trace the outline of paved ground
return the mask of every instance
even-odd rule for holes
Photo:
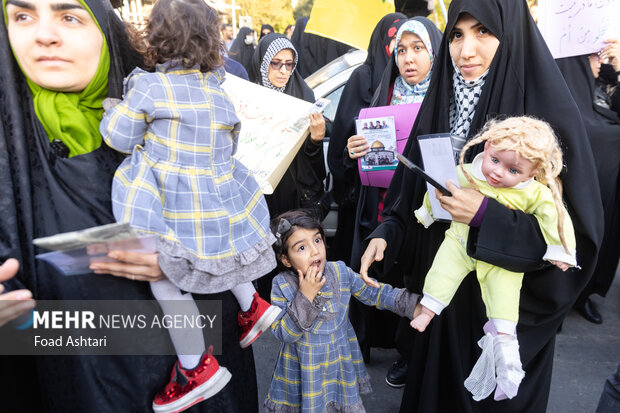
[[[594,413],[605,380],[615,369],[620,360],[620,267],[607,298],[595,296],[594,301],[598,304],[604,319],[603,325],[595,325],[586,321],[574,311],[570,312],[565,320],[562,332],[557,337],[554,367],[548,413]],[[368,413],[393,413],[398,411],[403,390],[395,390],[386,385],[384,381],[385,372],[396,358],[396,350],[372,349],[372,362],[367,367],[372,378],[373,394],[364,397],[364,403]],[[253,345],[255,354],[258,380],[259,399],[261,404],[267,392],[279,346],[271,334],[266,334]]]

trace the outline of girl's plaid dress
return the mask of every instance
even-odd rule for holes
[[[379,288],[368,287],[359,276],[342,262],[327,262],[324,273],[326,282],[312,303],[299,291],[298,276],[289,271],[281,273],[274,278],[271,298],[272,304],[280,307],[284,310],[271,327],[275,337],[282,342],[265,405],[265,412],[305,412],[310,413],[335,412],[358,413],[365,411],[359,394],[371,392],[369,377],[364,365],[359,345],[348,316],[349,299],[353,296],[365,304],[392,311],[402,316],[412,317],[418,296],[403,289],[397,289],[381,282]]]
[[[260,188],[248,169],[234,159],[240,126],[232,104],[220,85],[224,79],[223,68],[203,73],[196,68],[188,70],[169,62],[157,66],[156,72],[149,73],[136,68],[125,81],[125,99],[104,115],[100,128],[105,143],[121,152],[132,154],[118,168],[114,178],[112,191],[113,211],[118,222],[130,222],[135,229],[158,235],[159,263],[167,277],[183,290],[199,293],[213,293],[229,289],[239,283],[259,278],[275,267],[275,259],[271,246],[275,239],[269,229],[269,214]]]

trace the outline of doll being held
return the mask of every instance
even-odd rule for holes
[[[512,209],[519,210],[535,216],[548,247],[543,258],[563,271],[576,266],[575,236],[571,220],[562,202],[562,188],[559,176],[562,169],[562,154],[552,129],[547,123],[528,117],[516,117],[498,121],[490,121],[481,133],[464,146],[460,155],[459,182],[462,187],[471,187]],[[453,221],[426,277],[423,291],[424,295],[419,305],[420,312],[411,323],[412,327],[421,332],[425,330],[432,318],[449,304],[462,280],[474,270],[480,285],[482,296],[490,322],[484,327],[487,334],[479,343],[484,352],[465,383],[477,401],[486,398],[493,390],[497,381],[496,400],[515,397],[520,383],[524,376],[519,355],[516,328],[518,317],[520,291],[523,275],[468,257],[466,250],[469,226]],[[427,227],[434,221],[427,192],[422,207],[415,211],[418,221]],[[468,149],[485,141],[484,151],[475,157],[471,164],[464,164],[463,160]],[[495,365],[494,371],[480,372],[483,366]],[[490,364],[488,351],[495,355]]]

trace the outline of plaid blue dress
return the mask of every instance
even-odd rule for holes
[[[220,85],[224,79],[223,68],[203,73],[196,68],[188,70],[170,63],[158,65],[155,73],[149,73],[136,68],[125,80],[125,99],[105,113],[99,129],[106,143],[118,151],[132,154],[117,168],[112,187],[113,212],[118,222],[128,222],[138,230],[159,236],[158,248],[160,265],[166,276],[182,290],[199,293],[213,293],[226,290],[239,283],[259,278],[275,267],[275,259],[271,246],[275,239],[269,229],[269,214],[264,198],[256,181],[246,167],[234,159],[240,124],[232,104]]]
[[[300,412],[309,413],[337,412],[344,413],[360,413],[365,411],[360,395],[371,391],[370,378],[364,365],[360,348],[354,331],[348,317],[348,309],[351,296],[365,304],[392,311],[402,316],[412,317],[418,296],[403,289],[398,289],[381,283],[379,288],[368,287],[357,274],[342,262],[327,262],[324,273],[326,282],[312,303],[298,290],[298,277],[289,271],[281,273],[274,278],[271,299],[273,304],[283,309],[280,316],[272,325],[272,331],[276,338],[282,342],[268,394],[264,404],[265,412],[284,413]]]

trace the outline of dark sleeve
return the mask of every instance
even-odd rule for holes
[[[323,146],[323,142],[315,143],[308,136],[301,149],[295,158],[295,179],[300,198],[301,206],[306,207],[315,203],[322,195],[324,191],[323,184],[326,174]]]
[[[340,100],[332,127],[329,143],[327,158],[330,171],[333,175],[335,180],[347,183],[351,185],[355,183],[355,169],[351,169],[349,164],[345,164],[346,160],[343,156],[347,144],[348,138],[356,133],[355,120],[362,108],[369,106],[372,95],[370,88],[370,71],[367,65],[362,65],[354,71],[345,86]]]
[[[512,210],[502,205],[493,199],[489,199],[485,213],[479,228],[470,227],[466,253],[471,257],[514,272],[528,272],[540,269],[548,264],[542,260],[547,247],[539,227],[538,221],[535,217],[516,210]]]

